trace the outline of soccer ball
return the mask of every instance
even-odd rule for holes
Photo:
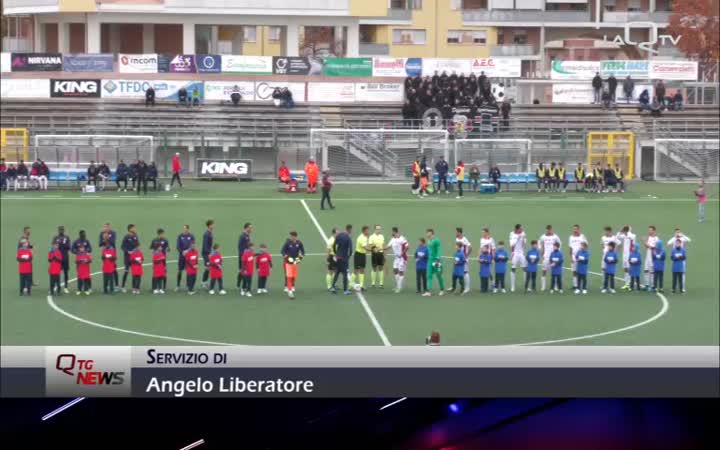
[[[355,284],[353,287],[354,290],[358,292],[360,292],[362,290],[362,286],[359,284]]]

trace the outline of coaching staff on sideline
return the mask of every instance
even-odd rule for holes
[[[329,177],[329,170],[325,170],[322,177],[321,184],[322,195],[321,204],[321,210],[325,210],[324,209],[326,199],[330,209],[336,209],[332,204],[330,196],[330,192],[332,188],[332,183]]]
[[[343,282],[343,290],[346,295],[352,294],[348,288],[348,278],[349,262],[352,251],[352,240],[351,236],[352,232],[352,225],[348,224],[345,231],[336,235],[333,249],[335,261],[335,273],[331,288],[331,292],[336,293],[336,285],[339,277],[342,276]]]
[[[142,160],[138,162],[137,169],[137,194],[139,197],[141,188],[142,187],[144,195],[147,195],[148,177],[148,169],[149,171],[148,165]]]

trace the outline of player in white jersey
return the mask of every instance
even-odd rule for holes
[[[613,233],[612,228],[613,227],[607,226],[604,229],[604,233],[601,238],[602,248],[602,253],[601,268],[604,271],[606,265],[604,261],[606,253],[610,250],[610,244],[613,243],[616,247],[621,243]]]
[[[385,250],[391,248],[394,255],[393,266],[393,270],[396,286],[394,292],[398,293],[402,290],[408,257],[408,249],[409,245],[407,239],[402,235],[397,227],[392,227],[392,237]]]
[[[511,256],[510,255],[511,263],[511,292],[515,292],[516,270],[518,266],[524,270],[526,269],[527,263],[525,255],[525,249],[527,242],[526,235],[521,224],[516,224],[514,229],[509,236],[509,241]]]
[[[570,259],[572,263],[573,279],[573,289],[577,290],[578,285],[577,281],[576,266],[576,255],[578,251],[582,249],[582,244],[588,242],[584,234],[582,234],[579,225],[575,224],[572,229],[572,232],[568,240],[569,250]]]
[[[480,250],[485,246],[489,247],[491,256],[495,256],[494,255],[496,248],[496,244],[494,239],[491,235],[489,228],[486,227],[482,229],[482,234],[480,242]]]
[[[653,249],[657,246],[662,244],[659,236],[657,236],[656,228],[653,224],[648,227],[648,236],[643,238],[644,244],[646,251],[644,267],[645,285],[646,292],[650,290],[653,282],[652,278],[654,273],[653,264]]]
[[[625,285],[620,289],[625,290],[630,290],[630,277],[629,270],[630,266],[629,261],[630,255],[635,244],[636,236],[631,230],[630,225],[624,225],[620,232],[617,233],[616,238],[622,247],[623,254],[622,256],[624,276]]]
[[[471,255],[472,247],[470,242],[464,234],[462,227],[456,227],[456,244],[458,243],[462,244],[463,251],[465,255],[466,259],[464,277],[465,288],[463,293],[468,293],[470,289],[469,260]]]
[[[543,262],[542,267],[541,291],[544,291],[546,286],[546,279],[547,271],[551,269],[550,255],[555,249],[555,245],[557,242],[561,247],[561,242],[559,236],[555,234],[551,225],[547,225],[545,234],[541,235],[538,241],[540,245]]]

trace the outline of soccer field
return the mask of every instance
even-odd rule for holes
[[[320,210],[320,195],[279,193],[272,182],[193,182],[175,198],[172,193],[158,192],[141,199],[130,193],[108,192],[84,195],[77,192],[43,192],[1,193],[2,345],[181,345],[204,344],[276,345],[421,345],[432,330],[440,331],[443,345],[511,345],[516,344],[615,345],[719,345],[720,280],[717,185],[709,186],[706,223],[698,223],[692,184],[632,183],[627,194],[610,194],[511,192],[490,195],[469,193],[462,201],[442,195],[421,199],[410,196],[408,185],[336,185],[333,194],[336,210]],[[168,264],[168,294],[151,295],[149,267],[145,270],[142,295],[102,295],[99,258],[93,262],[93,295],[86,297],[72,294],[49,298],[46,255],[57,226],[63,224],[73,240],[83,228],[94,246],[103,223],[111,222],[121,241],[127,223],[136,223],[143,252],[149,257],[148,247],[158,227],[164,228],[173,249],[169,259],[175,262],[174,240],[184,224],[188,224],[200,244],[206,219],[215,219],[215,240],[224,256],[226,296],[211,296],[203,289],[194,296],[173,292],[177,264]],[[394,295],[391,257],[386,268],[385,289],[368,289],[364,294],[332,295],[325,288],[325,238],[333,226],[343,227],[353,223],[356,238],[362,225],[382,224],[387,242],[391,226],[399,226],[410,243],[411,256],[426,228],[433,227],[440,238],[445,258],[453,254],[455,226],[462,226],[473,245],[470,294],[422,297],[415,293],[414,259],[410,258],[404,292]],[[480,294],[476,256],[482,227],[489,226],[496,240],[506,240],[515,223],[523,223],[529,239],[538,239],[547,224],[552,224],[562,241],[564,254],[572,224],[579,223],[590,242],[592,276],[588,276],[589,295],[577,296],[570,293],[571,271],[564,271],[565,294],[535,293]],[[638,237],[647,235],[647,226],[654,223],[663,242],[668,242],[676,226],[689,236],[686,295],[670,294],[670,261],[665,278],[665,294],[619,292],[614,295],[600,293],[600,237],[605,224],[616,230],[629,223]],[[254,223],[253,243],[266,243],[275,258],[268,294],[241,298],[235,288],[238,238],[244,221]],[[296,300],[290,300],[282,292],[283,275],[278,254],[290,230],[296,230],[309,255],[300,266]],[[31,240],[35,247],[34,277],[38,285],[30,297],[19,297],[15,248],[23,226],[32,226]],[[446,286],[451,281],[449,263],[444,270]]]

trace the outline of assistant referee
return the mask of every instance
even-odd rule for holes
[[[356,240],[356,245],[354,257],[354,273],[351,282],[354,286],[357,283],[364,292],[365,269],[367,260],[367,253],[370,249],[369,244],[369,226],[363,225],[361,233]]]

